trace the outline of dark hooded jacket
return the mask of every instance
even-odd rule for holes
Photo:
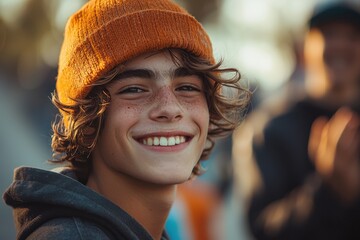
[[[3,196],[6,203],[14,208],[14,216],[17,232],[17,239],[50,239],[54,240],[61,239],[122,239],[141,240],[152,239],[149,233],[133,218],[123,210],[108,200],[76,180],[75,174],[70,170],[62,170],[60,173],[27,167],[22,167],[15,170],[14,181],[10,186]],[[168,239],[164,231],[162,239]]]
[[[250,199],[248,215],[249,225],[255,239],[262,240],[274,239],[297,240],[309,239],[344,240],[360,239],[360,199],[349,205],[342,204],[337,197],[323,181],[315,173],[315,168],[308,155],[308,141],[312,124],[317,117],[325,117],[330,118],[336,111],[323,108],[309,100],[303,100],[271,119],[261,132],[263,137],[261,141],[253,141],[253,160],[259,171],[263,184],[261,191],[257,191]],[[263,224],[265,218],[272,221],[278,225]],[[272,215],[268,213],[269,209],[273,210]]]

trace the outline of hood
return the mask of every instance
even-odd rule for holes
[[[27,167],[15,168],[14,180],[3,196],[6,203],[14,209],[14,218],[17,231],[17,239],[24,239],[44,223],[51,219],[62,217],[77,217],[86,219],[95,223],[112,235],[116,239],[152,239],[145,229],[129,215],[116,205],[99,194],[84,185],[75,179],[75,175],[71,170],[64,168],[60,173]]]

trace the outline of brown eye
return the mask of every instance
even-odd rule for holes
[[[122,90],[117,93],[120,94],[128,94],[141,93],[146,91],[141,88],[137,87],[127,87],[129,88],[122,89]]]
[[[198,92],[202,91],[198,88],[191,85],[185,85],[180,87],[179,87],[175,90],[180,91],[194,91]]]

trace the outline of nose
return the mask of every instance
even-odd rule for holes
[[[180,103],[175,94],[169,87],[163,87],[157,91],[153,99],[153,103],[150,110],[149,114],[151,119],[155,121],[168,122],[173,122],[178,121],[183,118],[183,110]]]

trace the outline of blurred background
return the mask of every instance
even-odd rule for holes
[[[0,165],[0,190],[2,194],[12,180],[13,168],[23,165],[45,168],[52,168],[46,162],[51,156],[50,142],[51,130],[50,125],[57,111],[50,103],[50,95],[54,88],[57,71],[58,56],[62,41],[64,27],[68,17],[82,6],[86,0],[0,0]],[[202,23],[212,39],[215,57],[224,59],[225,66],[239,68],[245,81],[256,90],[251,108],[256,107],[258,101],[280,89],[289,79],[301,82],[302,74],[301,44],[307,21],[314,6],[319,0],[192,0],[177,0]],[[214,223],[213,239],[248,239],[247,230],[241,221],[241,204],[233,202],[229,196],[231,181],[231,141],[225,139],[220,141],[211,159],[204,164],[209,171],[188,188],[183,190],[183,196],[199,183],[206,194],[214,194],[214,202],[209,205],[209,209],[218,206]],[[12,219],[11,209],[1,201],[0,210],[0,239],[15,239],[15,232]],[[190,237],[194,231],[185,226],[189,231],[181,239],[204,239],[197,237]],[[175,212],[171,215],[175,219],[184,212]],[[192,200],[201,202],[201,197]],[[175,228],[170,222],[169,229]]]

